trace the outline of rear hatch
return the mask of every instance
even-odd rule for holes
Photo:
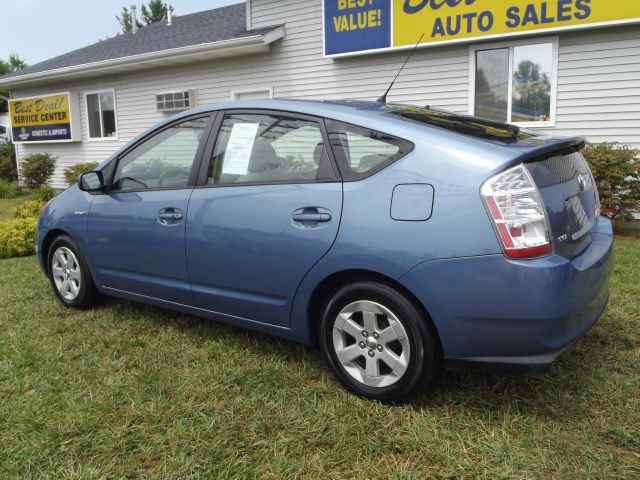
[[[523,162],[539,191],[549,225],[549,240],[555,253],[570,258],[577,255],[587,247],[591,241],[588,233],[594,225],[599,214],[599,203],[597,191],[590,169],[581,151],[586,140],[579,138],[567,138],[553,137],[520,128],[511,124],[436,109],[394,104],[388,104],[384,107],[392,114],[409,121],[436,127],[479,139],[486,143],[491,143],[511,152],[511,160],[505,164],[505,169],[509,166],[513,167],[515,162]]]
[[[551,231],[550,238],[555,253],[570,258],[577,255],[589,245],[590,241],[589,232],[594,225],[599,214],[599,205],[597,189],[587,162],[578,147],[567,150],[557,151],[527,161],[525,165],[535,182],[538,188],[545,207]]]

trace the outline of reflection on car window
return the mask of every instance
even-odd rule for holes
[[[353,179],[362,178],[369,173],[389,164],[398,159],[410,151],[412,147],[410,143],[383,133],[329,119],[326,123],[332,148],[341,168],[343,175],[346,179]]]
[[[209,184],[222,184],[303,181],[331,178],[332,173],[318,122],[265,114],[226,114],[223,120],[214,151],[208,178]]]
[[[128,153],[119,161],[113,183],[112,190],[134,190],[158,188],[180,188],[188,185],[188,180],[198,147],[204,133],[208,118],[204,117],[184,122],[163,130],[147,140]]]

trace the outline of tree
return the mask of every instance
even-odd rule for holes
[[[142,19],[145,23],[147,25],[160,21],[164,19],[166,15],[166,10],[174,8],[161,0],[150,0],[147,8],[143,3],[141,7],[141,13]]]
[[[141,28],[145,25],[149,25],[164,19],[166,15],[166,11],[169,9],[173,10],[172,6],[161,0],[149,0],[148,8],[143,2],[141,6],[141,18],[144,24],[137,20],[136,21],[137,28]],[[116,18],[120,24],[124,33],[128,33],[132,31],[132,15],[130,10],[124,7],[120,16],[116,16]]]
[[[132,31],[132,15],[130,11],[124,6],[121,13],[121,17],[116,15],[116,18],[120,24],[122,28],[123,33],[128,33]],[[143,25],[137,20],[136,21],[137,28],[142,28]]]
[[[540,72],[541,66],[531,61],[525,60],[518,65],[518,69],[514,73],[513,121],[536,121],[549,115],[550,111],[550,101],[551,85],[547,75]]]
[[[24,68],[27,67],[26,62],[17,55],[12,53],[9,57],[7,61],[0,59],[0,76],[5,75]],[[0,99],[0,112],[7,111],[7,101]],[[9,97],[9,91],[0,89],[0,96]]]

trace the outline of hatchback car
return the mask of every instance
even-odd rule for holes
[[[135,139],[50,202],[39,219],[36,245],[41,265],[63,305],[88,308],[98,293],[143,302],[221,321],[320,346],[337,380],[351,391],[370,399],[404,401],[428,387],[441,367],[528,373],[544,371],[597,321],[607,302],[612,236],[611,222],[599,215],[599,201],[593,177],[581,152],[584,139],[543,136],[509,125],[435,109],[373,102],[268,100],[226,103],[187,111],[165,121]]]

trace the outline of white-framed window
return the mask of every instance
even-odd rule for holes
[[[169,112],[184,110],[196,106],[196,89],[186,89],[184,90],[166,92],[161,92],[156,94],[156,99],[157,111],[162,112],[168,111]]]
[[[87,115],[89,138],[95,140],[111,139],[115,140],[118,138],[116,109],[115,90],[112,89],[85,93],[85,100]]]
[[[248,90],[237,90],[231,92],[231,100],[246,100],[269,99],[273,99],[273,86],[270,87],[267,87]]]
[[[533,39],[504,43],[476,45],[470,47],[470,90],[469,114],[499,121],[512,123],[527,127],[555,127],[558,68],[558,37],[551,38]]]

